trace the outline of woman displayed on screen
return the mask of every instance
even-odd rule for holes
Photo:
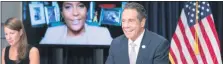
[[[63,20],[65,23],[65,25],[52,27],[49,27],[46,32],[45,35],[41,41],[40,44],[70,44],[87,45],[110,45],[110,44],[112,40],[111,36],[107,28],[94,26],[91,26],[85,23],[87,19],[87,4],[88,6],[89,2],[80,2],[74,1],[72,2],[59,2],[58,1],[61,12],[61,13]]]
[[[9,44],[10,45],[5,48],[3,48],[2,53],[2,63],[0,64],[40,64],[39,52],[37,48],[33,46],[28,44],[27,41],[26,33],[24,29],[24,27],[21,21],[16,18],[10,18],[5,22],[4,26],[4,30],[6,39]]]

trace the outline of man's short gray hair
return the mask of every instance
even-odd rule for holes
[[[143,18],[147,18],[147,14],[145,9],[141,4],[134,2],[130,2],[126,4],[124,8],[124,10],[127,9],[136,9],[137,13],[138,13],[137,17],[141,22]]]

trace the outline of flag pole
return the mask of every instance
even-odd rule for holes
[[[196,12],[195,10],[196,15],[195,20],[196,18],[195,29],[195,44],[194,42],[195,51],[194,51],[197,56],[199,53],[199,47],[198,42],[199,44],[198,37],[198,30],[197,32],[198,28],[198,23],[199,25],[198,20],[199,19],[198,12],[198,1],[196,1]]]

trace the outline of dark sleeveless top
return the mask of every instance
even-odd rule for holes
[[[10,46],[7,46],[5,50],[5,55],[4,60],[5,58],[5,64],[16,64],[16,60],[13,60],[9,59],[9,52]],[[30,60],[29,59],[29,55],[30,49],[34,46],[28,45],[28,48],[25,54],[25,58],[21,60],[20,61],[18,64],[29,64]]]

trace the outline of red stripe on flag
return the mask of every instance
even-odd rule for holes
[[[198,41],[199,50],[201,57],[201,58],[204,64],[207,64],[207,61],[205,55],[203,51],[203,47],[202,49],[201,44],[199,40]]]
[[[220,51],[220,43],[217,32],[215,26],[214,22],[210,14],[209,16],[208,14],[207,19],[213,33],[218,45]]]
[[[182,51],[182,46],[181,48],[180,42],[178,38],[174,32],[173,39],[175,41],[176,45],[178,48],[180,55],[181,60],[183,64],[188,64],[186,61],[186,60]]]
[[[191,26],[190,29],[191,32],[194,40],[195,42],[195,25],[193,26]]]
[[[177,61],[176,57],[172,50],[172,48],[170,48],[170,54],[172,57],[175,63],[176,64],[178,64]]]
[[[179,22],[180,23],[178,23],[183,36],[184,40],[184,41],[189,52],[192,59],[194,63],[194,64],[198,64],[198,61],[196,57],[192,48],[189,43],[188,38],[187,38],[184,26],[181,20],[181,18]]]
[[[202,20],[199,24],[200,26],[201,32],[203,36],[203,38],[204,38],[206,43],[208,47],[208,49],[211,55],[212,59],[214,63],[214,64],[218,64],[217,59],[215,54],[211,43],[209,39],[207,34],[206,33],[206,32],[202,23]]]
[[[204,64],[207,64],[207,62],[202,48],[199,40],[198,41],[199,51],[201,55],[202,60]],[[191,27],[190,28],[191,32],[194,39],[194,41],[196,41],[195,36],[199,34],[195,34],[195,28],[198,28],[196,27],[195,26],[195,25]],[[197,33],[199,33],[198,31]],[[197,37],[198,39],[198,36]]]

